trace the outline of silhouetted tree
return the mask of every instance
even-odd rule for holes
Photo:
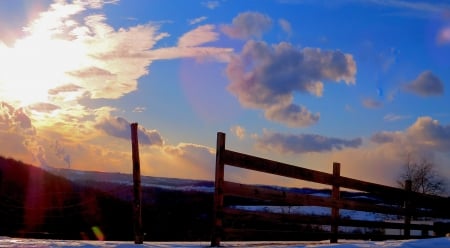
[[[426,159],[423,159],[419,162],[415,161],[409,153],[406,158],[406,160],[403,169],[398,178],[397,184],[404,189],[406,180],[411,180],[412,184],[412,191],[427,194],[440,195],[446,192],[446,178],[439,174],[434,163]]]

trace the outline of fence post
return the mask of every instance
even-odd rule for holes
[[[133,205],[134,227],[134,232],[135,238],[134,240],[135,244],[143,244],[142,216],[142,199],[141,201],[142,195],[141,184],[140,167],[138,135],[138,123],[133,123],[130,125],[131,129],[132,156],[133,166],[133,186],[134,200]]]
[[[410,238],[411,224],[411,197],[412,185],[412,181],[410,180],[406,180],[404,186],[405,184],[405,195],[406,193],[404,205],[405,210],[404,227],[404,235],[405,239],[409,239]]]
[[[215,189],[214,194],[213,217],[213,222],[211,242],[211,246],[220,246],[220,242],[222,237],[223,230],[222,229],[223,207],[224,199],[223,191],[224,177],[224,169],[223,154],[225,150],[225,142],[226,138],[225,133],[219,132],[217,134],[216,156],[215,175]]]
[[[335,207],[331,207],[331,216],[332,220],[331,227],[331,235],[330,242],[333,243],[337,243],[338,241],[339,212],[339,208]],[[337,202],[340,198],[340,189],[338,184],[336,183],[338,178],[340,177],[340,163],[334,162],[333,165],[333,173],[334,181],[332,187],[332,198],[334,202]]]

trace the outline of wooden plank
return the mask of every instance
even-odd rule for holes
[[[251,170],[297,179],[328,185],[338,185],[341,187],[371,193],[385,200],[389,200],[404,201],[404,190],[402,189],[370,182],[355,179],[341,176],[337,177],[327,173],[304,168],[271,160],[258,157],[229,150],[224,150],[224,163],[228,165]],[[411,199],[417,202],[417,206],[427,206],[427,205],[435,207],[444,205],[450,208],[450,199],[431,195],[422,194],[415,192],[411,192]],[[441,202],[438,204],[432,204],[437,201]]]
[[[411,211],[412,213],[410,198],[411,200],[410,196],[412,185],[412,181],[410,180],[406,180],[405,183],[405,191],[406,197],[404,205],[406,211],[404,219],[405,228],[404,229],[404,233],[405,239],[409,239],[410,238],[410,234],[411,226],[410,228],[411,222]]]
[[[332,220],[331,225],[331,235],[330,242],[333,243],[337,243],[338,236],[339,218],[339,208],[334,206],[331,209],[331,216]],[[340,190],[339,185],[333,183],[332,188],[332,193],[331,197],[334,202],[338,202],[340,199]],[[333,177],[337,179],[340,175],[340,164],[338,163],[333,163]]]
[[[344,239],[351,240],[349,239],[366,240],[376,241],[389,240],[400,240],[404,239],[404,235],[386,235],[382,233],[358,233],[354,234],[350,233],[339,233],[339,238]],[[417,238],[421,238],[418,235]]]
[[[381,228],[402,229],[404,229],[404,223],[395,222],[379,221],[362,220],[358,220],[346,219],[344,218],[339,220],[341,221],[339,222],[340,226],[359,227]],[[412,224],[410,225],[412,230],[421,230],[425,229],[430,230],[434,227],[432,225],[420,224]]]
[[[279,162],[258,157],[229,150],[225,150],[224,155],[224,163],[228,165],[251,170],[277,175],[292,178],[323,184],[330,185],[334,184],[346,188],[376,193],[383,195],[402,194],[403,190],[401,189],[354,179],[340,176],[336,177],[328,173],[317,171]]]
[[[329,237],[332,242],[337,242],[337,237],[350,237],[351,235],[338,232],[338,226],[344,226],[403,229],[406,236],[394,235],[388,236],[376,233],[356,234],[357,238],[366,237],[371,239],[402,238],[409,237],[411,230],[432,230],[432,225],[411,224],[411,217],[435,217],[450,216],[447,210],[450,206],[450,199],[436,196],[426,195],[388,186],[340,176],[340,167],[337,163],[333,165],[333,174],[312,170],[236,152],[225,149],[225,133],[218,133],[216,156],[216,178],[214,198],[214,216],[213,233],[210,246],[219,246],[223,234],[227,237],[246,234],[255,237],[286,240],[296,239],[301,240],[305,233],[298,232],[304,224],[331,225],[331,233],[315,233],[323,237]],[[332,197],[323,197],[300,194],[282,190],[276,190],[259,186],[247,185],[224,181],[224,164],[246,169],[328,185],[332,185]],[[316,206],[327,207],[331,209],[331,216],[305,216],[296,214],[290,215],[266,212],[257,212],[234,209],[224,207],[224,196],[232,196],[247,199],[252,199],[249,204],[272,206]],[[405,216],[405,223],[395,223],[378,221],[354,220],[339,217],[339,209],[345,209]],[[377,205],[357,201],[340,199],[340,188],[351,189],[370,193],[389,203],[385,205]],[[256,230],[254,223],[260,223],[254,218],[260,218],[274,224],[273,227],[281,226],[283,231],[271,230]],[[240,220],[239,226],[245,227],[245,222],[252,223],[242,230],[231,228],[223,228],[223,221],[233,217]],[[283,230],[291,226],[294,230]],[[402,205],[402,201],[406,201],[407,205]],[[308,240],[312,237],[308,234]]]
[[[133,176],[133,193],[134,197],[133,204],[133,208],[134,236],[134,240],[135,244],[143,244],[144,237],[143,233],[142,212],[142,192],[141,185],[140,162],[139,154],[138,131],[138,123],[130,123],[131,135],[132,152]]]
[[[331,216],[316,216],[312,215],[292,214],[274,213],[268,212],[254,211],[246,210],[231,208],[224,208],[223,212],[226,217],[235,218],[239,218],[240,221],[251,221],[257,219],[266,220],[269,222],[277,222],[290,223],[307,224],[330,225],[331,221]]]
[[[220,244],[222,233],[222,219],[223,215],[219,213],[221,213],[223,208],[224,198],[224,192],[223,188],[224,178],[224,163],[223,154],[225,150],[225,142],[226,138],[224,133],[218,132],[217,135],[216,158],[215,179],[215,183],[213,213],[213,228],[211,238],[211,246],[213,247],[220,246]]]
[[[241,184],[232,182],[225,181],[223,185],[224,189],[224,195],[229,196],[244,197],[263,201],[263,204],[269,206],[309,206],[334,207],[342,209],[389,214],[398,215],[405,215],[405,209],[398,207],[377,205],[349,200],[334,200],[331,198],[300,194],[286,191],[282,191],[250,185]]]
[[[225,164],[241,168],[263,172],[281,176],[316,182],[329,185],[332,181],[332,175],[322,172],[299,167],[283,163],[257,157],[228,150],[225,150],[224,155],[224,162]]]
[[[266,220],[269,222],[298,223],[301,224],[311,224],[329,226],[332,220],[330,216],[320,216],[297,214],[272,213],[268,212],[253,211],[240,209],[230,208],[224,208],[223,211],[225,218],[239,218],[239,221],[245,222],[250,221],[257,219]],[[339,226],[358,227],[381,228],[404,229],[404,223],[396,222],[379,221],[361,220],[357,220],[345,218],[339,218]],[[410,224],[412,230],[432,230],[434,225],[421,224]]]

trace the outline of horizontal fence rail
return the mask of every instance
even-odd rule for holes
[[[411,191],[411,181],[406,181],[404,189],[397,188],[340,176],[340,163],[333,163],[333,174],[326,173],[228,150],[225,147],[225,133],[218,132],[217,137],[215,183],[213,218],[213,227],[211,241],[211,246],[220,246],[221,239],[257,239],[261,237],[271,240],[307,240],[329,239],[333,244],[340,238],[400,239],[411,237],[411,230],[420,230],[425,238],[433,228],[433,223],[412,223],[412,217],[427,217],[450,218],[450,202],[448,198],[422,194]],[[241,184],[224,180],[225,165],[331,186],[330,197],[317,196],[260,186]],[[330,208],[330,215],[319,216],[290,213],[275,213],[268,211],[257,211],[238,208],[232,205],[271,206],[287,207],[298,206],[314,206]],[[340,210],[350,210],[400,216],[404,217],[401,222],[361,220],[347,218],[340,216]],[[364,192],[383,200],[384,204],[375,204],[358,200],[347,199],[341,198],[341,188]],[[377,229],[394,229],[401,230],[401,234],[391,235],[382,232],[362,233],[350,233],[340,232],[341,227],[359,227]],[[316,226],[329,226],[328,230],[320,229]],[[234,202],[240,204],[228,204]]]

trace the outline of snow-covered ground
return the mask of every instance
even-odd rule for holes
[[[330,244],[329,241],[315,242],[223,242],[220,244],[224,247],[258,247],[267,248],[271,247],[280,248],[289,247],[293,248],[312,247],[325,247],[329,248],[333,247],[340,248],[373,248],[377,247],[392,248],[450,248],[450,238],[430,238],[432,239],[418,240],[390,241],[361,241],[339,240],[339,244]],[[184,247],[188,248],[209,247],[209,242],[145,242],[141,245],[136,245],[132,242],[106,241],[71,241],[36,239],[20,239],[4,237],[0,237],[0,247],[18,247],[23,248],[52,247],[63,247],[68,248],[72,247],[85,248],[108,247],[108,248],[117,247],[123,248],[132,247],[144,247],[167,248],[180,248]]]

